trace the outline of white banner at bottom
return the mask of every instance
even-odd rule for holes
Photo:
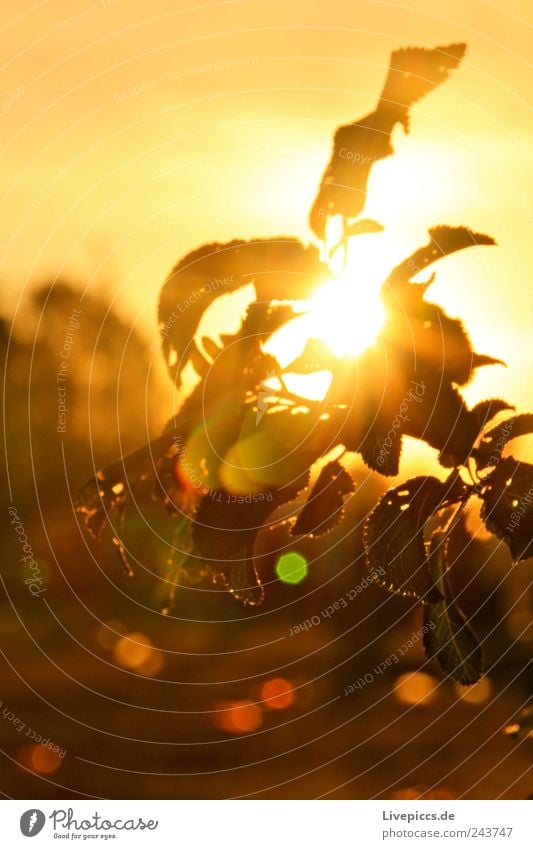
[[[88,845],[125,847],[173,847],[231,849],[265,849],[297,847],[308,849],[395,847],[475,847],[518,847],[524,849],[533,845],[531,830],[532,803],[528,801],[344,801],[245,801],[129,800],[24,801],[6,800],[0,803],[0,825],[1,845],[9,848],[30,845],[36,847],[59,846],[67,842]]]

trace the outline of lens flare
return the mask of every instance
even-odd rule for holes
[[[409,672],[397,677],[395,684],[395,695],[397,700],[403,704],[412,705],[424,705],[429,704],[434,701],[437,695],[437,683],[436,679],[426,673],[418,672]]]
[[[24,766],[37,773],[44,775],[51,774],[58,770],[63,762],[59,752],[52,749],[59,749],[58,745],[54,747],[51,741],[47,745],[39,744],[23,746],[19,753],[18,760]],[[52,744],[53,748],[49,748]]]
[[[290,681],[281,677],[278,677],[267,680],[261,687],[260,696],[265,704],[265,707],[271,710],[283,710],[293,706],[295,699],[294,688]]]
[[[261,726],[262,722],[262,709],[256,704],[247,700],[237,700],[239,701],[220,702],[215,707],[215,711],[213,715],[213,721],[216,727],[228,733],[238,735],[253,732]]]
[[[308,566],[306,558],[302,555],[296,552],[288,552],[280,557],[276,565],[276,573],[282,582],[288,584],[298,584],[306,578],[308,571]]]

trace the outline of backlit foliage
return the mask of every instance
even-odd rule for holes
[[[345,264],[350,242],[382,231],[380,223],[363,218],[368,178],[374,162],[392,154],[391,133],[398,123],[408,132],[410,106],[444,81],[462,60],[466,46],[456,44],[434,49],[410,48],[392,53],[389,72],[376,110],[356,123],[341,127],[335,134],[332,154],[311,211],[310,224],[318,243],[307,245],[286,236],[204,245],[180,260],[162,287],[159,310],[162,351],[172,381],[181,388],[194,369],[198,380],[158,439],[98,473],[79,495],[78,508],[89,531],[98,539],[110,523],[116,545],[127,563],[120,528],[124,512],[137,490],[147,489],[163,502],[172,521],[175,577],[195,580],[207,570],[245,605],[260,605],[265,595],[254,557],[256,539],[276,510],[276,520],[290,523],[292,538],[325,534],[343,519],[345,502],[355,490],[345,457],[354,452],[376,473],[390,477],[399,474],[404,436],[420,439],[436,449],[441,466],[450,471],[444,481],[428,475],[410,479],[384,494],[366,520],[364,542],[369,573],[389,591],[418,598],[425,612],[425,651],[461,684],[474,684],[483,673],[483,659],[479,643],[454,599],[449,579],[449,540],[470,499],[481,499],[481,516],[488,530],[506,543],[515,563],[533,555],[533,467],[510,456],[506,448],[516,437],[533,432],[533,415],[513,415],[507,402],[494,398],[469,408],[460,391],[479,369],[499,362],[485,353],[475,353],[464,325],[428,299],[436,263],[452,253],[476,246],[494,246],[494,240],[467,227],[432,226],[427,243],[391,270],[380,291],[383,320],[372,342],[358,356],[337,354],[324,336],[310,336],[289,363],[272,353],[271,341],[283,330],[295,333],[319,288],[334,281],[333,267]],[[207,309],[220,297],[253,284],[256,294],[235,334],[201,337],[200,326]],[[318,375],[326,375],[330,387],[318,398],[304,388]],[[332,301],[340,320],[351,320],[341,299]],[[428,268],[425,281],[413,281]],[[360,285],[356,272],[350,285]]]

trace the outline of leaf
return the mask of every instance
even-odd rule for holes
[[[424,645],[427,657],[437,660],[444,672],[462,684],[474,684],[483,675],[483,652],[475,635],[469,627],[462,612],[454,601],[448,577],[448,548],[452,526],[435,531],[426,547],[430,570],[436,585],[443,596],[441,600],[427,605],[424,609]]]
[[[342,518],[344,496],[354,491],[354,484],[350,475],[338,461],[333,461],[324,466],[312,490],[291,531],[292,535],[310,535],[315,537],[332,529]]]
[[[429,230],[430,240],[428,244],[414,252],[411,256],[395,267],[385,283],[385,287],[393,289],[407,283],[420,272],[439,259],[471,246],[484,245],[488,246],[495,245],[494,239],[487,235],[475,232],[466,227],[451,227],[444,224]]]
[[[413,388],[410,384],[408,372],[391,356],[384,345],[366,350],[358,359],[352,370],[340,376],[335,373],[329,396],[338,402],[344,395],[344,403],[350,403],[338,439],[348,451],[360,453],[365,463],[372,469],[384,475],[392,476],[398,474],[403,434],[405,430],[405,416]]]
[[[476,417],[468,409],[459,391],[451,383],[442,382],[437,376],[426,373],[426,378],[419,383],[424,387],[424,392],[419,395],[419,403],[412,403],[409,407],[408,420],[405,425],[405,433],[422,440],[439,450],[439,462],[445,467],[450,468],[464,464],[472,450],[479,433],[479,428]]]
[[[476,416],[469,411],[458,389],[421,356],[406,350],[403,340],[400,346],[386,339],[383,349],[372,348],[359,358],[358,367],[351,379],[355,388],[339,439],[349,451],[359,452],[367,465],[374,470],[389,476],[398,474],[403,436],[408,435],[425,441],[440,452],[439,459],[443,466],[450,468],[464,463],[472,451],[480,429]],[[329,395],[335,390],[335,377]]]
[[[258,348],[258,341],[264,341],[277,330],[298,316],[292,305],[283,303],[275,304],[267,300],[260,300],[249,304],[239,334],[245,342]]]
[[[121,513],[131,497],[132,488],[145,479],[153,472],[155,462],[160,461],[172,445],[172,439],[164,434],[151,442],[121,459],[98,471],[93,479],[89,481],[79,490],[74,499],[75,511],[83,516],[83,523],[93,538],[99,541],[106,526],[115,514]]]
[[[473,363],[472,367],[476,369],[484,366],[501,365],[506,367],[506,363],[498,358],[495,358],[489,355],[482,355],[475,353],[473,355]]]
[[[478,468],[482,469],[499,464],[502,457],[502,453],[508,443],[519,437],[533,434],[533,414],[522,414],[505,420],[484,434],[481,440],[475,455]]]
[[[192,529],[192,536],[195,555],[203,560],[212,572],[237,599],[251,606],[260,605],[264,598],[264,591],[254,561],[254,547],[257,536],[271,513],[278,507],[292,500],[307,483],[307,475],[299,481],[289,486],[270,491],[235,495],[222,490],[213,490],[203,497],[194,518]]]
[[[459,484],[448,485],[433,477],[416,477],[384,494],[367,519],[364,528],[364,544],[368,569],[378,582],[390,591],[417,597],[426,603],[441,601],[442,593],[437,589],[428,563],[424,541],[424,527],[429,518],[445,506],[464,497],[464,493]]]
[[[482,676],[484,669],[482,649],[477,639],[467,623],[462,613],[456,605],[445,600],[428,604],[424,609],[424,646],[428,657],[436,659],[446,673],[463,685],[471,685],[476,683]]]
[[[392,154],[391,134],[396,124],[401,123],[406,130],[409,125],[408,111],[411,105],[444,81],[461,60],[465,50],[465,44],[454,44],[433,49],[410,48],[393,52],[391,56],[389,72],[376,110],[355,123],[342,126],[335,133],[332,155],[322,177],[318,192],[310,213],[310,225],[318,239],[324,239],[328,218],[335,215],[351,218],[357,217],[365,206],[368,177],[373,163]]]
[[[199,349],[196,343],[193,340],[187,351],[188,359],[193,366],[196,372],[201,378],[205,377],[209,370],[210,362]]]
[[[483,481],[483,490],[479,495],[483,502],[481,517],[489,531],[507,544],[515,563],[533,556],[533,465],[517,461],[512,456],[501,460],[495,468]]]
[[[407,283],[392,290],[385,290],[383,297],[388,308],[387,319],[381,335],[387,345],[394,346],[399,356],[403,355],[411,359],[413,368],[420,372],[429,371],[443,375],[445,379],[460,385],[466,384],[471,378],[474,369],[482,365],[493,364],[500,361],[475,354],[471,342],[462,322],[447,315],[440,306],[424,300],[424,295],[428,284]]]
[[[447,80],[452,70],[457,68],[465,53],[467,46],[463,43],[455,43],[445,46],[438,46],[433,49],[418,47],[401,48],[392,53],[389,71],[381,96],[380,100],[397,108],[401,106],[406,107],[416,102]]]
[[[472,411],[479,425],[480,430],[482,430],[488,422],[492,420],[495,416],[502,412],[516,409],[507,402],[501,399],[489,399],[480,402],[473,407]]]
[[[387,433],[383,427],[371,427],[365,436],[359,443],[357,449],[366,465],[371,469],[385,476],[392,477],[398,475],[402,451],[403,428],[395,431],[392,426]],[[388,436],[389,432],[394,436]]]
[[[172,378],[179,386],[181,373],[190,358],[190,347],[194,341],[202,317],[207,309],[219,296],[233,292],[253,282],[259,302],[269,302],[276,299],[306,299],[319,281],[330,273],[320,261],[319,254],[314,246],[305,246],[296,239],[284,237],[249,241],[236,240],[225,244],[219,243],[204,245],[185,256],[174,268],[161,290],[158,314],[162,353]]]
[[[363,235],[381,232],[384,230],[384,226],[372,219],[360,219],[347,226],[345,235],[349,237],[359,235]]]
[[[245,604],[256,606],[262,604],[264,597],[264,589],[261,582],[255,565],[252,558],[251,558],[234,563],[229,570],[225,569],[220,572],[223,578],[223,583],[234,597]],[[216,569],[212,570],[216,573]]]

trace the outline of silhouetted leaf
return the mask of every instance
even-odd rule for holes
[[[489,399],[480,402],[473,407],[472,411],[479,425],[480,430],[497,415],[502,412],[515,409],[514,407],[507,402],[501,399]]]
[[[474,684],[483,674],[483,653],[476,637],[468,625],[464,616],[453,598],[448,577],[448,548],[451,526],[434,532],[426,547],[429,567],[436,586],[444,598],[439,601],[428,604],[424,609],[424,636],[423,641],[427,656],[438,661],[444,672],[463,684]]]
[[[456,483],[452,486],[433,477],[416,477],[384,494],[367,519],[364,530],[364,543],[368,568],[378,582],[390,591],[415,596],[426,602],[435,602],[441,600],[441,594],[436,586],[428,564],[424,540],[424,527],[429,518],[447,504],[462,497],[464,493]]]
[[[465,54],[466,48],[465,43],[455,43],[445,46],[438,46],[433,49],[429,49],[421,47],[408,47],[397,50],[392,53],[388,74],[380,100],[380,104],[389,105],[394,109],[405,114],[409,106],[416,102],[447,80],[452,70],[456,69]]]
[[[331,530],[342,518],[344,496],[354,491],[354,484],[350,475],[337,460],[324,465],[312,490],[291,531],[295,535],[306,535],[317,536]]]
[[[501,460],[495,468],[483,481],[483,491],[479,494],[483,502],[481,517],[489,531],[508,544],[514,563],[533,556],[533,465],[517,461],[512,456]]]
[[[376,110],[356,123],[340,127],[335,133],[332,156],[322,178],[318,193],[310,214],[310,224],[318,238],[323,239],[328,218],[337,214],[347,218],[353,218],[359,215],[365,206],[367,185],[370,169],[375,162],[392,154],[391,133],[397,123],[401,123],[407,131],[409,123],[408,112],[411,105],[444,81],[461,60],[465,50],[465,44],[454,44],[444,47],[438,47],[432,50],[416,47],[392,52],[388,75]]]
[[[263,601],[264,591],[254,563],[254,547],[257,536],[269,516],[277,507],[292,500],[308,481],[305,475],[301,480],[283,488],[268,491],[235,495],[222,490],[213,490],[203,497],[194,518],[192,532],[195,555],[204,561],[215,577],[220,578],[229,591],[245,604],[258,605]]]
[[[422,440],[439,450],[439,461],[443,466],[450,468],[463,464],[471,452],[479,432],[479,426],[475,417],[468,409],[458,390],[449,383],[441,382],[438,377],[428,372],[425,377],[427,382],[421,381],[426,390],[419,396],[419,403],[413,403],[409,408],[409,419],[405,424],[405,433]]]
[[[77,507],[90,533],[99,538],[109,520],[115,533],[113,540],[126,563],[126,549],[113,521],[122,520],[132,489],[142,482],[156,484],[178,532],[176,573],[200,577],[207,569],[245,604],[260,605],[264,595],[253,557],[256,537],[276,508],[287,504],[285,522],[294,515],[293,498],[307,486],[311,466],[339,445],[358,453],[370,468],[388,476],[398,474],[404,436],[417,437],[439,451],[439,463],[450,468],[465,465],[474,452],[478,468],[496,467],[478,483],[486,526],[507,542],[516,561],[533,554],[533,467],[501,456],[511,438],[533,431],[533,416],[519,416],[479,437],[484,424],[510,406],[499,399],[486,400],[469,410],[458,388],[469,382],[476,368],[502,361],[475,352],[463,323],[424,298],[435,273],[421,284],[411,280],[440,258],[473,245],[494,245],[494,239],[462,227],[439,226],[429,230],[429,242],[392,270],[381,290],[386,317],[375,344],[357,358],[335,356],[323,340],[309,340],[302,354],[285,370],[262,346],[271,334],[294,319],[297,307],[289,300],[304,300],[331,275],[316,248],[286,237],[205,245],[183,257],[162,287],[159,309],[162,354],[178,387],[184,366],[192,364],[200,379],[159,439],[104,470],[82,491]],[[418,597],[426,604],[426,652],[461,683],[475,683],[482,671],[481,651],[460,610],[455,606],[447,577],[446,556],[449,525],[425,544],[425,528],[451,504],[464,505],[474,488],[464,485],[455,470],[444,484],[434,477],[417,477],[383,495],[365,523],[364,541],[367,564],[373,576],[391,591]],[[364,208],[371,165],[392,153],[391,134],[398,123],[408,132],[410,106],[445,80],[465,55],[463,43],[430,50],[418,47],[395,51],[377,108],[368,116],[336,130],[331,160],[325,172],[311,214],[311,227],[322,240],[331,215],[342,216],[342,248],[349,237],[381,231],[383,226],[369,218],[356,220]],[[343,513],[343,498],[354,490],[352,479],[337,460],[323,468],[292,528],[292,534],[318,535],[332,528]],[[257,300],[249,306],[236,333],[198,338],[202,317],[215,299],[253,283]],[[326,370],[332,373],[331,388],[323,402],[307,401],[288,389],[288,372],[307,375]]]
[[[501,365],[506,367],[506,363],[500,359],[487,355],[483,355],[474,353],[472,367],[475,369],[486,366]]]
[[[210,362],[199,349],[195,341],[193,341],[189,346],[187,352],[188,360],[190,361],[199,377],[204,378],[208,371],[210,366]]]
[[[482,469],[499,463],[506,445],[514,439],[523,436],[533,434],[533,414],[522,414],[505,420],[484,434],[481,440],[475,455],[478,468]]]
[[[346,236],[352,236],[369,234],[381,232],[385,229],[380,223],[372,219],[361,219],[352,223],[346,227]]]
[[[189,358],[189,349],[194,340],[203,314],[217,297],[234,291],[250,283],[254,284],[258,300],[263,302],[275,299],[305,299],[329,272],[320,260],[318,251],[312,246],[306,247],[296,239],[278,237],[251,241],[235,240],[225,244],[215,243],[203,246],[188,254],[177,264],[161,290],[158,315],[163,355],[172,377],[179,386],[181,373]]]
[[[352,390],[345,383],[341,388],[345,393],[344,402],[349,406],[339,439],[348,450],[360,453],[366,464],[374,470],[389,476],[398,474],[403,435],[408,435],[425,441],[440,452],[439,460],[445,467],[453,467],[465,462],[472,450],[480,429],[477,417],[469,410],[458,390],[441,372],[442,363],[428,361],[425,356],[425,346],[419,347],[419,338],[408,338],[403,334],[396,338],[388,328],[384,331],[382,346],[367,350],[359,359],[351,376]],[[338,389],[338,380],[335,376],[329,396],[342,397]],[[436,360],[437,352],[433,351]]]
[[[384,475],[392,476],[398,473],[403,433],[405,432],[405,419],[413,387],[406,372],[390,354],[384,344],[366,350],[346,373],[335,374],[329,395],[334,403],[341,400],[348,408],[337,439],[351,452],[360,453],[365,463],[372,469]]]
[[[476,683],[481,677],[483,673],[483,656],[482,649],[476,637],[468,625],[464,616],[456,605],[445,600],[435,603],[431,603],[424,608],[424,645],[428,657],[436,659],[446,673],[463,685],[471,685]]]
[[[357,449],[366,465],[371,469],[385,476],[392,477],[398,475],[402,451],[403,427],[397,431],[392,430],[392,424],[388,433],[380,423],[381,415],[376,424],[370,427],[366,434],[359,443]],[[394,434],[394,438],[388,436],[389,431]]]
[[[439,259],[470,246],[483,245],[489,246],[496,244],[493,238],[484,234],[477,233],[465,227],[451,227],[444,224],[429,230],[430,240],[427,245],[417,250],[409,257],[393,269],[385,284],[385,289],[390,288],[394,290],[399,286],[407,283],[420,272]]]
[[[407,283],[393,289],[385,290],[384,297],[387,308],[387,317],[381,336],[388,346],[394,346],[391,356],[397,351],[397,356],[404,356],[419,373],[427,371],[442,375],[445,379],[462,386],[469,381],[474,369],[482,365],[493,364],[498,361],[478,355],[474,352],[468,335],[461,321],[448,316],[443,309],[435,304],[424,300],[427,285],[412,283]]]

